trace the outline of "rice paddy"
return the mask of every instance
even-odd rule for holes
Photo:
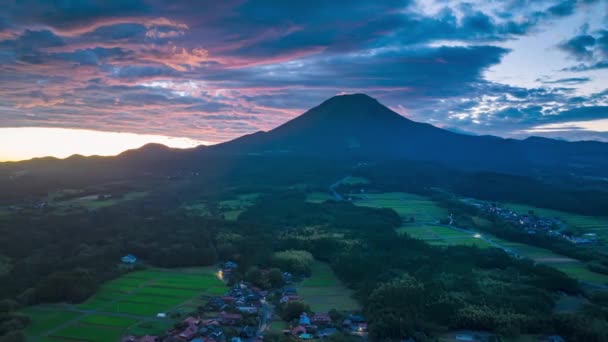
[[[327,312],[332,309],[343,311],[354,311],[360,308],[358,304],[352,297],[352,291],[345,287],[336,276],[328,264],[317,261],[312,266],[312,276],[304,280],[298,287],[298,293],[306,303],[310,305],[311,309],[316,312]]]
[[[475,237],[475,235],[468,232],[463,231],[443,226],[427,225],[416,225],[412,226],[401,227],[397,231],[401,234],[406,234],[414,238],[420,239],[430,244],[435,245],[442,246],[461,245],[476,246],[480,248],[487,248],[492,246],[492,245],[480,237]]]
[[[139,335],[161,333],[174,324],[174,320],[166,318],[156,318],[157,313],[168,313],[193,303],[200,305],[202,295],[212,296],[224,293],[226,289],[224,283],[217,279],[215,268],[191,268],[178,270],[153,269],[130,273],[119,278],[105,283],[96,294],[83,303],[75,305],[60,304],[54,305],[45,305],[27,308],[23,311],[32,318],[32,322],[25,331],[29,339],[41,341],[69,340],[88,341],[117,341],[119,337],[128,333]]]
[[[413,218],[415,222],[436,223],[441,219],[447,217],[448,213],[445,209],[441,207],[435,202],[425,197],[409,193],[395,192],[387,193],[372,193],[354,194],[350,195],[354,200],[355,205],[379,208],[390,208],[394,210],[407,221]]]

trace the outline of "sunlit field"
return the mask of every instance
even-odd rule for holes
[[[84,341],[114,341],[124,334],[131,333],[140,335],[161,333],[174,323],[173,319],[155,317],[159,313],[190,311],[205,302],[200,296],[213,296],[225,293],[226,287],[217,277],[215,268],[170,269],[153,269],[130,273],[102,285],[99,291],[85,302],[75,305],[58,304],[30,307],[24,310],[32,319],[32,323],[26,330],[26,335],[35,341],[41,338],[51,341],[68,339]]]

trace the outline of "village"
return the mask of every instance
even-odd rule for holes
[[[290,303],[297,307],[304,303],[293,283],[293,275],[288,272],[282,272],[285,286],[267,290],[263,290],[247,282],[240,281],[233,284],[223,296],[205,297],[206,304],[177,323],[162,336],[123,336],[121,342],[179,342],[183,341],[196,342],[260,342],[264,340],[264,335],[270,332],[273,321],[283,320],[276,311],[289,307]],[[289,339],[305,341],[326,338],[338,333],[345,333],[367,338],[367,321],[362,315],[352,312],[345,312],[337,314],[333,312],[304,312],[288,322],[281,322],[286,328],[276,332]],[[236,263],[227,260],[218,270],[218,274],[225,283],[230,284],[232,276],[238,267]],[[122,261],[128,263],[135,262],[135,256],[127,255]],[[159,313],[157,317],[168,319],[166,313]]]
[[[525,214],[518,213],[508,208],[498,206],[494,203],[485,202],[469,199],[464,200],[464,202],[479,209],[488,214],[499,218],[512,225],[521,229],[530,235],[542,234],[563,239],[577,245],[591,245],[597,243],[597,233],[585,233],[581,235],[576,235],[566,232],[569,227],[565,222],[557,218],[549,217],[543,217],[531,211]]]

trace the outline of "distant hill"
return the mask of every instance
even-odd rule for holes
[[[608,144],[597,142],[570,142],[534,137],[523,140],[505,139],[492,136],[478,136],[459,134],[423,123],[414,122],[396,113],[369,96],[362,94],[335,96],[296,118],[270,131],[251,134],[205,149],[210,152],[236,154],[291,155],[311,156],[338,159],[390,160],[401,159],[437,162],[461,168],[521,173],[545,171],[549,172],[578,173],[590,175],[608,175]]]
[[[260,155],[268,157],[287,156],[291,158],[308,157],[338,161],[374,162],[400,160],[430,162],[464,170],[489,171],[537,176],[552,174],[579,175],[606,178],[608,174],[608,144],[594,141],[571,142],[535,137],[523,140],[507,139],[486,135],[478,136],[458,133],[408,119],[391,110],[376,100],[364,94],[334,96],[333,97],[271,131],[254,133],[220,144],[183,150],[173,149],[157,144],[150,144],[138,149],[127,151],[115,157],[89,157],[75,156],[62,160],[51,158],[43,158],[17,163],[0,163],[0,174],[3,169],[13,172],[21,168],[43,172],[47,170],[62,171],[84,169],[91,173],[104,174],[108,169],[115,173],[120,170],[131,173],[149,171],[170,173],[181,168],[197,168],[210,165],[209,158],[229,158]]]

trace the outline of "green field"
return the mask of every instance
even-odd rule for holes
[[[345,287],[336,276],[329,265],[321,262],[315,261],[312,268],[312,276],[304,280],[298,287],[298,294],[310,305],[312,310],[316,312],[327,312],[332,309],[344,311],[351,311],[359,309],[359,305],[352,297],[352,291]]]
[[[215,268],[193,268],[177,270],[153,269],[131,273],[103,284],[96,294],[83,303],[76,305],[59,304],[26,308],[23,312],[32,318],[32,322],[25,331],[29,339],[41,341],[64,340],[93,341],[117,341],[119,337],[128,333],[139,335],[160,333],[167,330],[175,322],[170,319],[155,318],[157,313],[174,311],[181,307],[187,307],[193,302],[201,303],[200,295],[214,295],[226,293],[225,284],[217,278]]]
[[[375,193],[351,194],[350,196],[355,199],[354,204],[361,206],[380,208],[390,208],[396,211],[402,217],[406,220],[414,218],[416,222],[432,223],[436,223],[441,219],[447,217],[448,213],[444,208],[439,207],[437,203],[425,197],[408,193],[393,192],[389,193]]]
[[[54,200],[52,196],[49,196],[49,206],[60,212],[72,209],[73,208],[83,208],[89,210],[94,210],[115,205],[120,203],[145,197],[148,192],[131,192],[125,194],[121,197],[99,200],[97,195],[92,195],[66,200]]]
[[[307,194],[307,202],[314,203],[322,203],[328,200],[336,200],[329,193],[325,192],[312,192]]]
[[[529,258],[539,263],[548,265],[558,269],[572,277],[581,281],[586,282],[600,284],[608,284],[608,276],[590,271],[583,262],[555,253],[549,250],[520,243],[503,240],[494,238],[494,240],[502,246],[512,249],[514,252],[523,257]]]
[[[514,211],[522,214],[532,210],[536,214],[540,216],[560,219],[570,226],[572,226],[580,229],[586,233],[596,233],[600,239],[608,242],[608,217],[600,217],[580,215],[549,209],[535,207],[526,205],[510,203],[505,203],[504,206]]]
[[[442,226],[417,224],[412,226],[400,227],[397,231],[401,234],[406,234],[414,238],[420,239],[430,244],[442,246],[459,245],[463,245],[476,246],[482,248],[491,247],[491,244],[480,238],[475,238],[472,234],[458,230]]]
[[[245,194],[239,195],[235,198],[233,198],[226,200],[224,200],[219,203],[219,208],[222,212],[225,220],[232,221],[236,221],[241,213],[245,211],[245,209],[255,204],[256,200],[258,199],[261,194],[257,193],[249,193]]]

